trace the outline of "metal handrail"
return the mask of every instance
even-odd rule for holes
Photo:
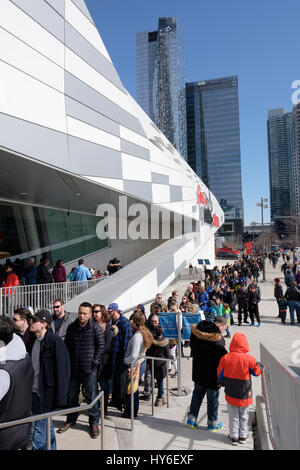
[[[165,358],[161,358],[143,355],[141,355],[136,359],[130,362],[131,374],[131,431],[135,430],[134,429],[134,403],[133,382],[133,364],[141,359],[151,359],[152,363],[152,378],[151,376],[152,382],[152,416],[154,416],[154,372],[154,362],[155,360],[167,362],[175,362],[175,360],[173,359]],[[166,377],[167,385],[167,408],[169,408],[169,380],[168,373]]]
[[[104,400],[103,402],[104,391],[101,391],[94,399],[90,404],[80,406],[76,407],[49,412],[31,416],[29,417],[7,422],[5,423],[0,423],[0,429],[7,428],[15,426],[33,422],[44,419],[47,419],[46,434],[46,450],[51,450],[51,421],[54,416],[67,415],[72,413],[84,411],[88,410],[94,406],[96,402],[100,399],[101,407],[101,450],[104,450],[105,443],[104,438]]]
[[[53,301],[58,298],[63,298],[65,302],[69,301],[105,279],[106,278],[100,278],[84,281],[73,281],[54,283],[26,285],[21,285],[10,287],[0,287],[0,314],[13,315],[15,308],[23,307],[28,305],[32,307],[34,311],[44,308],[48,309],[51,308]]]

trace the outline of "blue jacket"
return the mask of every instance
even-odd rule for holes
[[[73,280],[76,281],[85,281],[89,279],[91,279],[91,275],[89,271],[84,265],[81,265],[76,267],[73,273]]]
[[[117,365],[121,360],[122,363],[126,352],[129,341],[132,335],[132,326],[129,320],[121,314],[119,320],[112,326],[117,326],[118,330],[117,334],[114,338],[112,342],[112,365],[114,373]]]
[[[34,267],[28,266],[25,271],[24,274],[25,284],[28,285],[33,285],[37,284],[37,268],[35,265]]]
[[[203,293],[196,292],[196,300],[199,306],[204,308],[209,300],[209,297],[206,291],[202,292]]]

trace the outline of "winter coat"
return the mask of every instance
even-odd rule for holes
[[[257,304],[256,305],[260,302],[260,297],[258,293],[256,292],[251,292],[249,293],[248,304],[249,306],[253,305]],[[255,301],[255,304],[254,303]]]
[[[281,297],[283,296],[283,289],[281,285],[280,284],[276,284],[274,287],[274,296],[277,300]]]
[[[40,350],[39,392],[41,408],[41,412],[51,411],[59,408],[63,408],[67,406],[67,401],[70,378],[70,360],[69,353],[63,341],[59,337],[54,335],[53,330],[48,330],[41,343]]]
[[[225,385],[225,397],[227,402],[233,406],[244,407],[249,406],[253,403],[252,392],[251,375],[258,376],[261,374],[261,368],[254,357],[248,354],[249,350],[249,346],[248,341],[245,335],[241,333],[235,333],[230,345],[230,353],[221,358],[217,371],[220,384]]]
[[[44,284],[51,283],[53,282],[52,277],[52,275],[50,269],[42,264],[43,265],[39,265],[37,269],[37,275],[36,280],[37,278],[37,284]]]
[[[239,307],[247,305],[248,300],[249,296],[249,293],[247,289],[245,288],[239,288],[237,292],[237,299]]]
[[[195,297],[196,295],[196,301],[200,308],[204,308],[209,300],[209,297],[206,291],[205,291],[201,293],[200,292],[196,292]]]
[[[96,369],[102,367],[102,363],[105,349],[105,341],[102,329],[91,317],[85,327],[81,327],[78,318],[68,327],[65,339],[65,343],[70,353],[71,369],[72,376],[84,375],[88,375]]]
[[[116,367],[119,362],[123,363],[123,359],[125,355],[128,345],[130,339],[132,335],[132,326],[129,320],[125,316],[121,314],[118,320],[114,324],[113,326],[117,326],[118,330],[118,334],[113,338],[112,343],[112,362],[113,372],[115,372]]]
[[[63,318],[63,321],[61,325],[57,331],[55,333],[55,325],[54,321],[56,317],[55,316],[55,315],[52,316],[53,320],[51,326],[54,333],[55,334],[60,337],[64,342],[66,334],[69,325],[73,323],[74,321],[74,319],[70,313],[66,312]]]
[[[37,284],[37,267],[35,266],[28,266],[25,270],[24,275],[25,285],[33,285]]]
[[[103,365],[101,370],[99,372],[99,380],[107,380],[111,379],[112,375],[112,348],[113,340],[114,336],[118,333],[118,328],[112,329],[111,324],[112,323],[108,322],[104,331],[105,348],[103,357],[102,362]]]
[[[156,357],[161,358],[174,359],[170,354],[169,349],[169,339],[158,339],[156,336],[152,345],[146,352],[146,356]],[[161,381],[167,376],[167,372],[168,368],[167,365],[167,361],[154,361],[154,377],[157,381]],[[150,358],[147,362],[152,372],[152,361]]]
[[[287,301],[300,301],[300,293],[299,289],[295,286],[293,287],[288,287],[284,296],[285,297]]]
[[[73,272],[73,280],[76,281],[86,281],[89,279],[91,279],[91,275],[89,270],[83,265],[78,265]]]
[[[287,269],[285,273],[285,283],[287,287],[291,287],[291,283],[296,280],[295,279],[295,278],[291,270],[289,269]]]
[[[217,390],[219,387],[217,373],[217,368],[221,357],[228,353],[225,348],[225,341],[220,332],[219,328],[213,322],[203,321],[195,325],[191,325],[191,336],[190,341],[191,355],[193,359],[192,380],[197,384],[206,388]]]
[[[53,279],[55,283],[61,282],[65,282],[66,280],[66,271],[64,266],[57,266],[57,265],[53,268],[52,275]]]

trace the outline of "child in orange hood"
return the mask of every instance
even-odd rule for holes
[[[230,352],[221,358],[217,371],[220,384],[225,386],[225,397],[227,402],[229,417],[229,438],[234,446],[239,443],[244,443],[248,437],[248,428],[249,410],[250,406],[253,402],[252,393],[251,375],[258,376],[262,373],[262,366],[258,363],[254,357],[249,354],[249,346],[247,338],[243,333],[235,333],[229,348]]]

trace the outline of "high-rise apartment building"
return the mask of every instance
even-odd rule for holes
[[[187,130],[188,163],[202,180],[215,194],[225,214],[225,223],[223,227],[225,230],[227,221],[241,221],[240,226],[242,231],[243,219],[243,206],[241,168],[240,135],[239,113],[238,76],[227,77],[190,83],[186,84]],[[236,231],[238,227],[232,225],[232,232]]]
[[[281,231],[287,220],[295,213],[295,170],[293,162],[293,126],[292,113],[291,113],[280,108],[269,111],[267,124],[268,136],[269,168],[270,200],[270,206],[271,220],[275,225],[275,230]]]
[[[295,213],[299,218],[300,212],[300,103],[295,105],[292,112],[293,134],[293,163],[292,167],[293,173],[293,180],[294,184],[292,187],[292,193],[294,204],[294,209]]]
[[[137,101],[143,109],[174,146],[181,155],[186,159],[187,157],[186,144],[186,112],[185,89],[184,57],[183,50],[183,36],[181,28],[176,18],[159,18],[158,30],[149,32],[138,32],[136,40],[137,62]]]

